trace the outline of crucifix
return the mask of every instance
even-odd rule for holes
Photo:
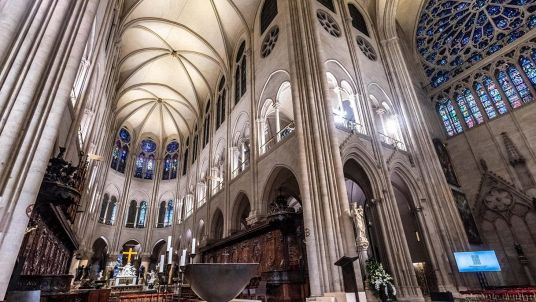
[[[127,263],[131,263],[131,259],[132,255],[136,255],[138,253],[132,250],[134,249],[131,248],[130,247],[128,252],[122,252],[122,254],[127,255]]]

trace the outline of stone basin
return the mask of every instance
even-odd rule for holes
[[[195,263],[185,266],[185,276],[192,289],[199,297],[208,302],[228,302],[240,294],[255,274],[259,263]]]

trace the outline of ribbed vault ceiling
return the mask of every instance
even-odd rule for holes
[[[133,127],[137,134],[151,133],[161,139],[174,135],[185,137],[191,132],[197,119],[202,115],[207,99],[213,96],[217,81],[221,74],[229,75],[234,52],[243,34],[251,30],[261,0],[126,0],[122,22],[118,96],[116,108],[116,115],[121,125],[127,123]]]

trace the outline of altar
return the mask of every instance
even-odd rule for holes
[[[130,286],[137,285],[138,278],[137,277],[137,271],[135,267],[131,264],[131,260],[132,256],[137,254],[131,247],[128,252],[123,252],[124,255],[127,255],[127,264],[120,268],[119,274],[115,277],[114,284],[112,288],[122,286]],[[143,287],[142,285],[139,286]]]

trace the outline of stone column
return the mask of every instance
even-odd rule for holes
[[[320,296],[327,292],[343,292],[343,283],[341,270],[333,264],[342,256],[356,256],[355,239],[352,234],[351,222],[345,216],[344,211],[348,206],[341,160],[335,132],[332,110],[329,100],[325,67],[319,56],[319,41],[318,30],[322,30],[318,23],[312,2],[307,0],[293,0],[288,2],[291,16],[290,29],[293,33],[290,44],[292,93],[296,127],[296,137],[299,143],[299,151],[300,169],[298,177],[302,197],[307,251],[311,296]],[[356,271],[356,281],[361,282],[360,272]]]
[[[0,150],[9,156],[4,157],[0,163],[0,255],[0,266],[7,270],[0,277],[0,300],[4,299],[10,276],[16,260],[28,221],[26,210],[28,206],[34,203],[49,159],[52,153],[61,120],[69,100],[69,96],[91,27],[99,0],[70,1],[66,0],[50,1],[19,1],[11,0],[4,3],[4,8],[13,6],[31,8],[31,12],[24,13],[23,30],[1,23],[2,28],[7,25],[11,37],[4,41],[15,41],[12,48],[3,50],[7,59],[2,66],[0,72]]]
[[[426,181],[422,181],[423,189],[427,196],[427,207],[423,207],[423,216],[426,222],[425,227],[429,237],[431,246],[430,255],[433,264],[436,268],[436,275],[440,291],[450,291],[455,294],[469,285],[476,285],[476,279],[469,276],[458,273],[454,262],[453,251],[470,250],[462,222],[449,186],[446,181],[434,149],[430,135],[427,130],[426,120],[423,115],[418,97],[403,54],[399,39],[393,36],[381,41],[386,60],[386,67],[393,76],[393,91],[395,98],[399,103],[404,117],[413,122],[405,124],[413,125],[408,130],[408,151],[414,155],[414,161],[422,176]]]
[[[280,121],[280,113],[279,111],[280,103],[276,101],[273,105],[275,112],[275,118],[276,136],[276,142],[279,142],[281,138],[280,135],[281,128]]]

